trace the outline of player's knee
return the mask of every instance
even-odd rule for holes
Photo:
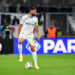
[[[33,52],[35,52],[35,47],[33,45],[31,48],[32,53]]]
[[[22,44],[22,41],[19,40],[18,43],[21,44]]]

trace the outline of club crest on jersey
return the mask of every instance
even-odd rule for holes
[[[25,20],[28,20],[30,18],[25,18]]]
[[[41,47],[39,43],[35,40],[34,39],[34,44],[36,51],[37,52]],[[28,44],[26,46],[27,50],[31,52],[31,50]]]

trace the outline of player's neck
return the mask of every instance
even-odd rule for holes
[[[28,16],[31,17],[32,17],[31,13],[29,13]]]

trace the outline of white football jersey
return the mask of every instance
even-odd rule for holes
[[[33,35],[33,31],[36,25],[37,27],[38,23],[38,18],[36,17],[29,17],[28,13],[27,15],[25,15],[21,18],[20,23],[22,25],[21,34],[23,33],[29,35]]]

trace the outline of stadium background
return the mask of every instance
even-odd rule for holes
[[[36,72],[36,75],[46,75],[44,74],[51,75],[75,75],[75,71],[74,73],[75,67],[75,55],[72,54],[75,54],[75,0],[40,0],[5,0],[0,0],[0,73],[3,75],[7,74],[9,75],[11,72],[11,75],[16,74],[16,75],[25,74],[30,75],[28,74],[34,75]],[[24,61],[22,64],[19,64],[18,59],[18,54],[19,54],[17,45],[18,45],[17,35],[19,22],[20,22],[20,19],[23,15],[28,13],[30,7],[32,7],[32,6],[36,7],[38,12],[37,16],[39,19],[39,28],[41,40],[38,42],[36,38],[36,34],[34,32],[35,36],[35,43],[38,56],[39,66],[40,64],[41,69],[38,71],[37,71],[33,69],[28,71],[29,70],[26,70],[24,66],[25,62],[29,61],[33,62],[31,57],[31,53],[28,45],[26,41],[23,44],[23,52],[25,60]],[[46,36],[46,31],[50,24],[51,24],[56,28],[57,32],[57,37],[54,39],[48,39]],[[56,47],[57,48],[56,53],[53,53]],[[70,42],[69,43],[66,41],[70,40]],[[52,40],[52,44],[51,42]],[[67,52],[64,52],[65,51]],[[45,55],[42,55],[43,54]],[[15,64],[17,65],[14,65]]]

